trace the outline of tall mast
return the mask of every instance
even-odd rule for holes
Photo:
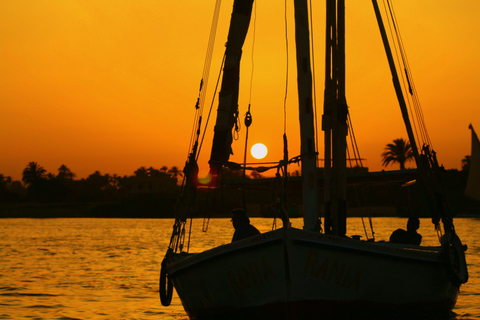
[[[334,113],[334,121],[332,129],[332,135],[333,183],[333,191],[335,192],[333,206],[334,206],[333,233],[337,235],[342,236],[346,234],[346,153],[347,119],[348,109],[346,101],[345,74],[345,0],[338,0],[337,5],[337,57],[336,61],[337,73],[337,96],[336,107]]]
[[[304,229],[309,230],[315,230],[318,219],[319,198],[318,185],[316,177],[316,159],[315,140],[314,119],[312,99],[312,76],[310,60],[310,44],[309,25],[308,4],[308,0],[294,0],[295,22],[296,55],[297,65],[297,79],[299,106],[299,111],[301,142],[301,159],[303,188],[304,220]]]
[[[411,123],[409,118],[408,111],[401,87],[401,86],[393,57],[392,52],[390,47],[385,29],[378,5],[376,0],[372,0],[374,7],[375,12],[381,35],[386,53],[392,76],[392,79],[399,104],[406,128],[409,139],[417,166],[420,168],[422,167],[422,163],[420,159],[420,156],[413,131]]]
[[[393,83],[410,143],[416,163],[419,179],[424,185],[423,189],[426,193],[432,216],[432,221],[437,228],[441,216],[445,231],[446,232],[454,229],[452,215],[448,207],[443,182],[440,177],[439,170],[440,169],[436,158],[435,152],[430,151],[429,146],[424,146],[422,155],[420,152],[416,142],[405,99],[400,82],[386,32],[378,5],[377,0],[372,0],[381,35],[391,72]]]
[[[346,234],[346,150],[347,118],[348,108],[346,103],[345,82],[345,35],[344,0],[327,0],[326,56],[324,112],[322,123],[322,128],[325,133],[325,161],[324,165],[325,171],[325,232],[341,236]]]

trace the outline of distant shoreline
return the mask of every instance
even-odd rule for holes
[[[174,218],[174,213],[173,208],[163,208],[157,205],[149,205],[127,204],[112,202],[107,202],[85,203],[77,202],[75,203],[6,203],[0,204],[0,219],[5,218]],[[352,208],[348,208],[348,217],[406,217],[405,212],[399,212],[397,208],[393,206],[371,206],[368,211],[364,207]],[[470,218],[480,218],[480,207],[466,210],[455,215],[455,217]],[[254,209],[249,216],[254,217],[261,217],[268,218],[268,216],[257,214]],[[216,214],[211,216],[213,218],[220,218],[224,216]],[[421,215],[422,218],[428,218],[428,215]],[[199,215],[198,218],[204,218]]]
[[[109,202],[81,203],[14,203],[0,204],[0,218],[174,218],[173,208],[163,208],[147,203],[143,205],[127,204],[123,203]]]

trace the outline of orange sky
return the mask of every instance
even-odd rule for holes
[[[28,162],[35,161],[54,174],[63,163],[82,179],[97,170],[103,173],[130,175],[139,167],[183,166],[188,152],[188,145],[215,0],[196,1],[144,0],[140,1],[96,0],[42,1],[17,0],[0,2],[0,132],[1,140],[0,173],[18,180]],[[459,168],[464,156],[470,154],[470,123],[480,132],[480,24],[478,20],[480,0],[465,0],[460,3],[447,0],[404,0],[393,2],[429,132],[440,161],[447,168]],[[347,99],[361,153],[371,171],[382,169],[380,156],[385,145],[394,139],[407,136],[402,122],[380,36],[370,1],[347,0]],[[250,129],[250,144],[264,142],[271,151],[264,161],[276,161],[281,158],[286,60],[284,33],[283,0],[264,0],[257,3],[252,100],[253,125]],[[288,28],[292,36],[289,41],[289,87],[287,109],[287,130],[292,156],[299,154],[298,114],[296,110],[293,22],[290,2]],[[324,17],[324,1],[314,1],[317,102],[320,113],[323,105]],[[209,90],[210,100],[228,29],[232,1],[223,1]],[[252,42],[250,33],[244,51],[241,81],[240,113],[243,117],[247,107],[250,81]],[[241,131],[232,161],[242,161],[245,131]],[[206,171],[210,145],[205,144],[199,164]]]

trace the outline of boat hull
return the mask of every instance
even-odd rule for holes
[[[167,263],[167,270],[186,311],[191,319],[263,319],[267,318],[304,319],[317,315],[321,318],[368,314],[425,314],[449,312],[455,304],[458,291],[449,281],[444,267],[440,248],[432,248],[367,242],[289,228],[270,232],[200,253],[186,256],[176,255]]]

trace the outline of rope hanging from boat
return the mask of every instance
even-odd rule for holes
[[[198,172],[197,161],[200,149],[198,144],[201,132],[202,118],[204,104],[212,58],[215,39],[219,16],[221,1],[217,0],[215,6],[207,49],[202,78],[200,82],[199,94],[195,106],[195,112],[194,121],[189,148],[189,152],[184,170],[184,178],[182,184],[179,200],[176,207],[176,213],[175,222],[169,246],[174,252],[183,251],[184,247],[186,233],[185,226],[187,217],[191,212],[195,204],[196,193],[193,180],[197,178]],[[189,240],[187,241],[187,251],[188,253]]]
[[[199,94],[195,106],[195,111],[194,122],[191,135],[186,165],[184,169],[184,176],[180,192],[180,196],[175,209],[175,221],[169,245],[161,267],[159,286],[159,292],[162,305],[167,306],[171,304],[173,289],[173,282],[169,277],[166,268],[166,262],[174,253],[181,252],[185,249],[184,246],[186,234],[186,229],[185,227],[188,215],[192,213],[196,200],[196,191],[194,179],[198,179],[198,167],[197,162],[199,153],[201,148],[198,144],[201,132],[203,110],[211,65],[220,9],[221,0],[217,0],[215,6],[207,49],[202,78],[200,82]],[[190,243],[192,224],[192,219],[190,219],[190,228],[188,238],[186,251],[188,252]],[[204,128],[206,129],[211,112],[211,109]]]

